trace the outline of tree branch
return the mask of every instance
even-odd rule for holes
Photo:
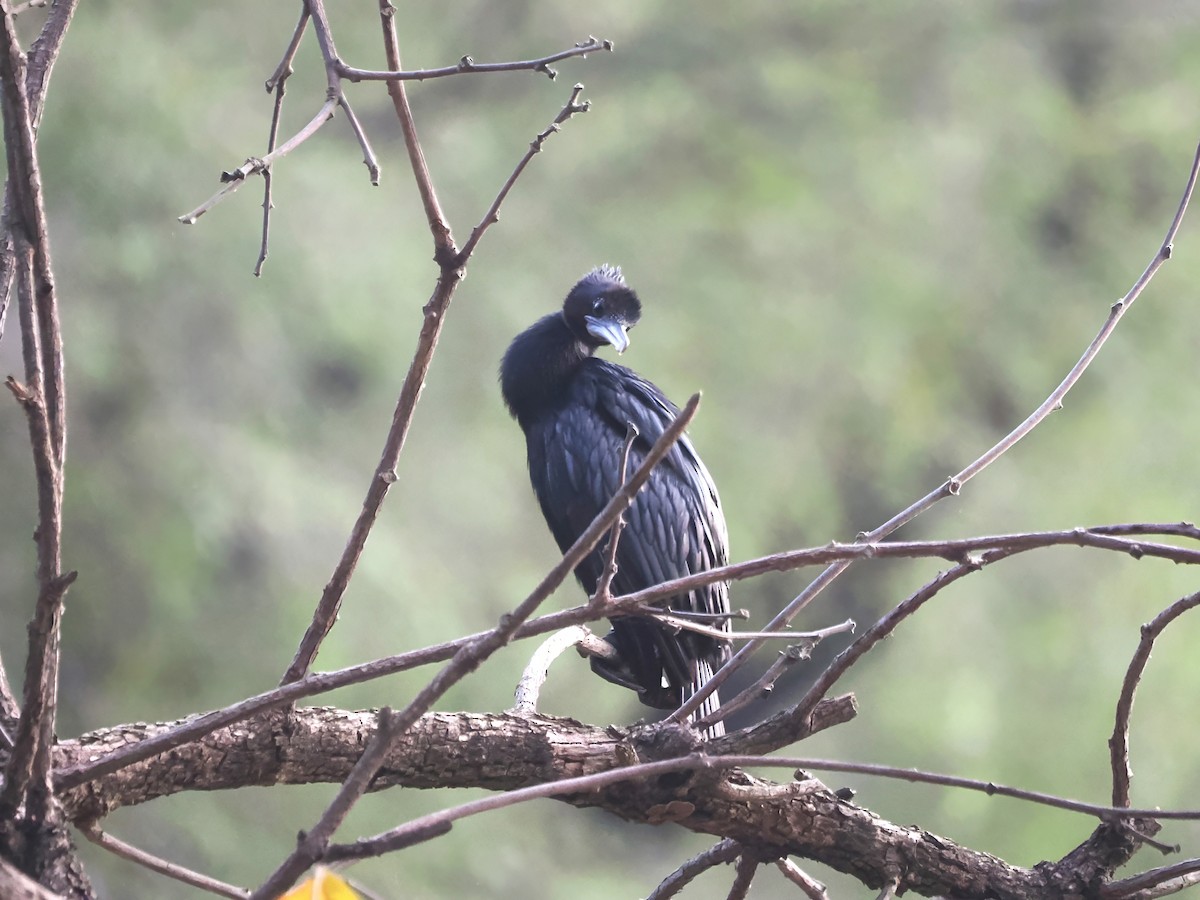
[[[1132,771],[1129,760],[1130,719],[1136,690],[1149,659],[1155,641],[1168,625],[1185,612],[1200,606],[1200,591],[1177,601],[1161,612],[1149,624],[1142,626],[1140,641],[1126,672],[1117,704],[1114,730],[1109,740],[1110,760],[1112,775],[1112,802],[1114,806],[1130,806],[1130,786]]]
[[[611,51],[614,45],[611,41],[589,37],[587,41],[579,42],[572,48],[537,59],[496,63],[477,63],[469,56],[463,56],[456,65],[432,69],[405,71],[399,69],[399,60],[388,59],[388,65],[394,67],[389,71],[378,71],[359,69],[338,61],[336,72],[347,81],[356,82],[373,80],[395,82],[410,80],[420,81],[463,74],[480,74],[521,71],[531,71],[543,73],[553,80],[558,74],[548,64],[572,57],[585,57],[588,53],[600,51]]]
[[[1065,378],[1025,420],[991,448],[942,484],[861,538],[861,542],[875,542],[883,539],[945,498],[959,495],[963,486],[1016,444],[1054,411],[1060,408],[1066,395],[1087,369],[1125,313],[1139,296],[1165,261],[1171,257],[1173,242],[1184,217],[1200,172],[1200,147],[1198,145],[1177,211],[1160,247],[1147,267],[1122,299],[1113,304],[1103,326]],[[671,715],[673,721],[684,721],[762,646],[763,641],[751,641],[735,652],[708,682]],[[770,621],[764,630],[771,631],[786,627],[817,595],[851,565],[853,561],[845,560],[830,566]]]

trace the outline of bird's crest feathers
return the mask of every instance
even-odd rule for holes
[[[579,286],[587,285],[601,288],[618,286],[623,287],[627,286],[619,266],[614,266],[606,263],[597,266],[580,280]]]

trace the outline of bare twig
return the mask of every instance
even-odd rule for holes
[[[599,789],[623,781],[650,777],[670,772],[711,765],[722,765],[721,761],[694,754],[683,758],[650,762],[588,775],[562,779],[496,794],[423,816],[381,834],[358,840],[350,844],[331,846],[325,857],[328,862],[374,857],[415,844],[448,831],[453,822],[466,817],[536,799]]]
[[[847,620],[839,625],[811,632],[774,631],[731,631],[714,628],[695,621],[691,615],[678,615],[676,611],[642,605],[637,605],[626,614],[649,617],[676,631],[688,631],[709,636],[721,640],[732,641],[761,639],[768,640],[809,640],[814,644],[827,635],[852,631],[856,625],[853,620]],[[720,614],[716,618],[727,621],[735,616]]]
[[[1161,533],[1200,540],[1200,529],[1186,523],[1172,523],[1163,525],[1103,526],[1062,531],[1019,533],[943,541],[897,541],[844,544],[835,542],[822,547],[791,550],[721,567],[671,580],[615,599],[614,603],[632,607],[720,581],[746,580],[768,572],[784,572],[815,565],[878,558],[937,558],[958,562],[988,550],[1002,549],[1020,552],[1056,546],[1078,546],[1122,552],[1136,559],[1148,556],[1191,565],[1200,563],[1200,551],[1162,543],[1133,540],[1112,530],[1116,528],[1138,528],[1133,534]]]
[[[266,91],[275,95],[267,145],[268,155],[276,149],[285,91],[286,80],[293,74],[292,64],[310,20],[308,7],[304,6],[289,43],[277,67],[265,83]],[[272,192],[273,172],[269,167],[262,169],[264,185],[262,234],[259,254],[254,271],[254,276],[259,277],[268,255],[271,212],[274,208]]]
[[[346,115],[347,119],[364,155],[363,161],[368,170],[370,181],[373,186],[379,186],[381,173],[378,160],[372,148],[368,138],[358,118],[346,97],[342,95],[339,99],[339,103]]]
[[[798,727],[846,671],[859,659],[893,631],[901,622],[947,586],[961,578],[980,570],[983,561],[969,561],[939,574],[936,578],[911,595],[878,620],[847,648],[839,653],[794,707],[777,717],[780,733],[786,735],[790,729]],[[1007,551],[991,551],[995,559],[1007,555]]]
[[[647,900],[666,900],[677,895],[692,881],[698,876],[719,865],[728,864],[738,858],[741,852],[741,844],[731,839],[724,839],[708,849],[687,860],[671,873],[648,895]]]
[[[521,71],[531,71],[543,73],[554,79],[557,74],[549,64],[573,57],[585,56],[589,53],[599,51],[611,51],[614,45],[611,41],[589,37],[587,41],[579,42],[572,48],[537,59],[496,63],[477,63],[469,56],[462,57],[456,65],[433,69],[404,71],[399,69],[398,60],[395,69],[388,71],[377,71],[354,68],[338,61],[337,73],[346,80],[353,82],[376,80],[394,82],[413,80],[417,81],[466,74],[478,74]],[[393,64],[389,58],[389,66]]]
[[[1149,283],[1160,267],[1171,257],[1174,240],[1186,211],[1200,172],[1200,147],[1198,145],[1183,194],[1173,220],[1160,247],[1149,264],[1124,297],[1112,305],[1107,319],[1074,367],[1042,403],[1016,428],[958,473],[875,529],[861,536],[861,542],[875,542],[883,539],[945,498],[958,495],[965,484],[1014,446],[1054,411],[1060,408],[1066,395],[1083,374],[1106,342],[1120,320]],[[670,716],[672,721],[683,722],[763,645],[761,641],[751,641],[734,653],[709,681]],[[826,587],[851,565],[851,560],[836,563],[825,570],[767,624],[764,630],[773,631],[785,627]]]
[[[1114,806],[1128,806],[1130,802],[1130,786],[1132,774],[1129,758],[1130,718],[1136,690],[1149,659],[1155,641],[1168,625],[1185,612],[1200,605],[1200,591],[1178,600],[1160,613],[1149,623],[1142,627],[1139,643],[1125,674],[1116,709],[1114,729],[1109,741],[1112,776],[1112,802]]]
[[[743,853],[737,861],[735,879],[727,896],[727,900],[745,900],[749,893],[753,878],[759,866],[759,861],[748,853]]]
[[[339,100],[335,97],[326,100],[317,113],[307,124],[282,145],[260,158],[250,158],[241,166],[231,171],[222,173],[221,180],[225,185],[207,200],[191,211],[177,218],[181,223],[190,225],[196,223],[200,217],[242,186],[250,176],[263,173],[275,162],[289,154],[312,136],[333,116]]]
[[[254,275],[259,278],[268,255],[271,214],[274,207],[273,198],[273,173],[269,166],[262,170],[264,186],[262,207],[263,213],[260,249],[254,270]],[[275,97],[267,145],[268,155],[276,149],[278,134],[286,88],[286,80],[291,71],[290,65],[284,68],[278,78],[273,80]],[[302,23],[307,20],[302,18]]]
[[[223,882],[151,854],[106,833],[95,822],[80,826],[79,830],[90,841],[120,857],[170,878],[216,895],[242,900],[250,896],[248,890]]]
[[[275,92],[279,83],[286,80],[293,72],[292,65],[301,41],[309,23],[310,15],[308,8],[304,5],[292,36],[280,62],[273,73],[265,83],[265,90],[269,93]]]
[[[611,583],[617,572],[617,551],[620,538],[626,523],[625,516],[620,516],[613,524],[606,544],[604,565],[594,594],[595,602],[603,603],[611,600]],[[633,422],[628,422],[626,435],[620,458],[617,487],[624,487],[627,475],[629,455],[633,444],[640,432]]]
[[[1099,895],[1102,900],[1149,900],[1181,892],[1188,887],[1200,884],[1200,859],[1195,858],[1147,871],[1131,877],[1105,885],[1100,888]]]
[[[708,716],[696,723],[697,727],[704,727],[719,719],[723,720],[741,709],[770,695],[776,683],[783,673],[797,662],[810,658],[812,651],[823,637],[836,633],[852,632],[857,625],[852,619],[837,626],[804,635],[795,635],[785,632],[789,637],[800,638],[800,642],[790,645],[778,654],[776,659],[755,683],[726,702],[712,715]]]
[[[472,231],[460,254],[460,258],[465,261],[472,253],[488,229],[498,221],[498,213],[501,205],[518,178],[535,155],[540,152],[547,139],[560,130],[560,126],[575,115],[587,112],[590,108],[590,101],[579,102],[579,98],[584,88],[582,84],[576,84],[566,104],[547,129],[537,135],[530,145],[529,149],[519,162],[504,184],[484,216]]]
[[[401,81],[388,79],[387,88],[404,136],[407,152],[435,246],[434,258],[444,267],[456,252],[449,224],[437,198],[430,174],[417,133],[405,86]],[[379,0],[380,17],[386,58],[389,67],[400,69],[400,53],[394,18],[395,9],[388,0]]]
[[[540,691],[546,680],[549,668],[553,661],[567,649],[578,644],[592,633],[582,625],[577,625],[555,632],[540,645],[532,656],[524,671],[515,691],[515,700],[512,712],[523,715],[532,715],[536,712]]]
[[[811,877],[789,858],[782,858],[775,861],[775,865],[788,880],[797,885],[810,900],[830,900],[824,884]]]
[[[894,900],[899,883],[899,879],[895,877],[892,881],[885,885],[878,895],[876,900]]]
[[[396,470],[445,320],[445,316],[463,272],[444,263],[457,255],[451,230],[438,201],[424,157],[404,86],[397,82],[387,85],[404,137],[412,169],[423,203],[435,247],[435,256],[442,268],[432,296],[424,308],[424,318],[412,359],[400,392],[384,447],[361,509],[342,553],[314,611],[313,617],[282,680],[284,684],[301,679],[310,668],[324,639],[334,624],[345,593],[374,523],[391,486],[398,478]],[[391,15],[392,8],[386,0],[380,0],[386,50],[390,61],[400,57]],[[327,37],[323,42],[324,52],[333,52]],[[318,37],[327,33],[318,26]]]
[[[404,729],[400,721],[388,707],[380,710],[376,732],[339,791],[314,828],[300,835],[296,848],[259,888],[250,895],[253,900],[270,900],[283,892],[305,871],[323,856],[336,829],[340,826],[351,809],[368,789],[371,782],[383,764],[395,739]]]

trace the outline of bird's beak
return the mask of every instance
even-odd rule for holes
[[[624,323],[613,317],[599,318],[585,315],[585,323],[588,333],[598,340],[613,346],[619,354],[624,352],[628,347],[630,343]]]

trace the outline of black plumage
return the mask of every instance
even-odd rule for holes
[[[581,279],[568,294],[561,310],[544,317],[514,339],[501,363],[501,388],[507,406],[525,433],[531,482],[549,528],[564,553],[620,487],[620,462],[630,422],[639,432],[631,447],[628,468],[631,473],[679,410],[658,388],[629,369],[592,356],[605,343],[622,352],[628,347],[627,330],[640,320],[641,304],[616,267],[600,266]],[[617,596],[728,563],[727,533],[716,487],[686,434],[654,471],[626,514],[627,525],[617,545],[617,570],[610,589]],[[618,652],[620,663],[593,658],[592,669],[610,681],[636,690],[644,704],[661,709],[675,709],[706,682],[729,654],[729,642],[689,631],[677,632],[643,617],[618,617],[606,639]],[[670,598],[666,605],[678,610],[714,614],[728,614],[728,584],[718,583]],[[590,597],[603,571],[605,541],[576,567],[576,576]],[[704,623],[727,631],[728,618]],[[705,713],[718,705],[715,693],[702,709]]]

